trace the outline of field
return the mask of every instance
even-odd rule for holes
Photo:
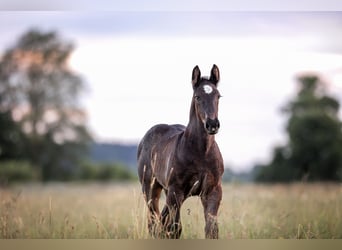
[[[146,207],[143,200],[138,183],[112,184],[69,184],[55,183],[46,185],[36,184],[17,185],[6,188],[0,189],[0,238],[53,238],[58,239],[63,238],[118,239],[149,239],[146,223]],[[220,239],[256,239],[302,238],[309,239],[314,238],[327,239],[342,238],[342,184],[302,184],[280,185],[230,184],[224,184],[224,195],[219,212]],[[200,200],[196,197],[191,197],[184,204],[182,208],[183,239],[199,239],[204,238],[204,219]]]

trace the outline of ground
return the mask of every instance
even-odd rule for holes
[[[58,239],[62,238],[121,239],[149,239],[146,222],[146,207],[138,183],[110,183],[105,184],[93,183],[52,183],[50,184],[20,184],[0,189],[0,238],[33,238]],[[310,238],[329,239],[342,238],[342,184],[304,184],[300,183],[288,185],[263,185],[231,183],[223,186],[223,197],[218,217],[220,231],[218,236],[222,239],[251,239]],[[199,197],[191,197],[183,205],[181,213],[183,228],[182,239],[204,239],[204,221],[201,203]]]

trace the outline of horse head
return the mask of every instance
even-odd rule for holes
[[[211,70],[211,74],[209,78],[205,78],[201,77],[201,73],[199,67],[195,66],[192,73],[192,83],[194,92],[193,95],[193,100],[196,114],[198,118],[203,124],[205,130],[208,134],[213,135],[218,132],[220,127],[220,123],[218,119],[218,107],[219,99],[221,96],[217,89],[217,85],[220,79],[220,75],[218,67],[214,64]]]

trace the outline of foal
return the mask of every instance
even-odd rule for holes
[[[218,238],[217,214],[222,196],[221,179],[224,170],[222,157],[214,136],[218,132],[220,125],[218,118],[218,104],[220,96],[217,86],[220,77],[218,67],[214,64],[209,78],[202,78],[198,66],[194,67],[192,75],[193,96],[190,111],[190,119],[187,127],[180,125],[170,125],[162,124],[156,125],[149,130],[140,142],[138,149],[138,173],[146,203],[148,207],[148,229],[152,236],[164,238],[179,238],[182,230],[180,218],[180,208],[185,199],[195,195],[200,196],[204,210],[205,224],[205,238]],[[159,201],[162,189],[166,195],[166,204],[160,214]]]

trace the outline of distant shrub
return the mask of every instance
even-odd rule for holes
[[[128,168],[123,165],[119,164],[103,163],[94,163],[88,162],[86,163],[80,164],[77,171],[70,175],[68,179],[64,179],[64,181],[81,180],[106,181],[123,181],[136,180],[137,178],[136,174],[134,173]],[[38,169],[26,161],[20,161],[12,160],[10,161],[0,161],[0,185],[6,185],[13,182],[40,181],[41,180],[40,175]]]
[[[86,163],[81,166],[79,175],[81,180],[93,180],[102,181],[119,180],[121,181],[134,180],[137,178],[135,174],[126,167],[120,164],[102,163]]]
[[[18,161],[12,160],[10,161],[0,161],[0,183],[3,184],[14,182],[32,181],[37,180],[39,179],[39,175],[37,171],[29,162],[25,161]]]

